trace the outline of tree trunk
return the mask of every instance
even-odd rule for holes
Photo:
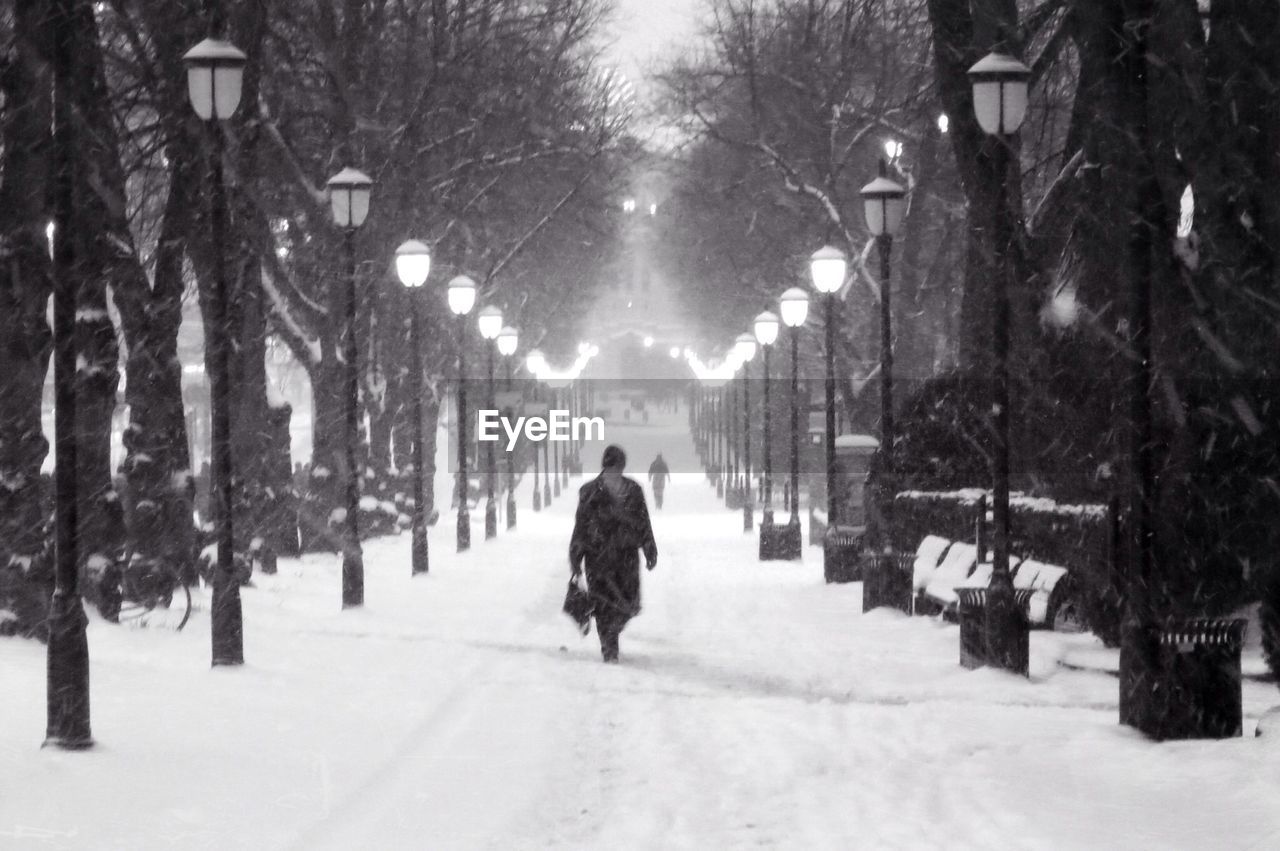
[[[171,167],[170,184],[162,215],[152,281],[148,281],[134,251],[120,253],[112,289],[126,343],[126,397],[130,421],[124,433],[125,460],[122,469],[127,482],[128,532],[133,557],[143,562],[161,562],[175,568],[190,581],[195,581],[195,532],[192,520],[194,489],[182,391],[182,366],[178,357],[178,332],[181,324],[184,287],[183,261],[191,192],[191,165],[184,145],[167,146]],[[126,190],[118,145],[108,115],[96,116],[102,157],[111,164],[98,169],[105,191],[123,199]],[[105,209],[107,227],[116,246],[133,246],[132,236],[121,207]],[[103,72],[98,55],[96,74]]]
[[[80,562],[87,573],[86,598],[107,605],[118,583],[118,562],[126,536],[123,511],[111,468],[112,429],[119,382],[120,353],[115,329],[108,312],[108,291],[130,286],[129,279],[142,274],[126,222],[123,175],[112,129],[113,125],[94,16],[90,5],[77,4],[73,17],[76,71],[72,84],[76,113],[83,125],[78,140],[77,200],[71,218],[79,278],[75,335],[77,339],[76,420]]]
[[[51,123],[50,77],[35,48],[40,20],[39,4],[18,4],[14,16],[13,35],[7,55],[0,57],[0,87],[6,107],[0,111],[0,139],[3,143],[3,179],[0,183],[0,400],[0,571],[0,634],[44,635],[44,623],[52,590],[52,562],[41,557],[45,540],[43,528],[49,510],[39,472],[49,447],[42,430],[42,399],[53,339],[45,314],[52,289],[50,257],[44,227],[49,218],[47,179],[51,169],[49,128]]]

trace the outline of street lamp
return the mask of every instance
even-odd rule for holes
[[[407,240],[396,249],[396,269],[399,279],[408,292],[411,324],[411,352],[410,383],[413,400],[413,434],[414,500],[412,520],[412,575],[426,574],[429,569],[429,556],[426,517],[422,397],[424,393],[423,384],[418,301],[418,292],[429,276],[431,260],[428,246],[418,240]]]
[[[345,438],[346,464],[346,503],[342,576],[342,608],[357,607],[363,605],[364,589],[363,565],[358,523],[360,479],[357,458],[359,412],[356,325],[357,304],[355,286],[356,270],[355,233],[363,224],[369,212],[372,181],[366,174],[352,168],[345,168],[327,181],[333,222],[344,231],[344,244],[347,267],[345,319],[342,330],[342,347],[345,364],[346,433]]]
[[[901,185],[887,178],[885,161],[880,160],[880,175],[860,190],[864,203],[864,214],[868,229],[877,242],[880,256],[881,360],[880,378],[881,388],[881,442],[883,463],[881,472],[884,519],[884,528],[881,532],[881,545],[887,552],[892,550],[892,521],[893,499],[896,486],[894,479],[894,434],[892,390],[893,360],[891,328],[891,293],[890,262],[893,237],[901,225],[906,210],[905,191]]]
[[[225,252],[229,215],[223,167],[224,137],[219,122],[232,118],[239,104],[246,58],[242,52],[219,38],[207,38],[185,54],[189,99],[197,115],[206,122],[210,143],[211,205],[211,237],[213,245],[214,285],[209,304],[211,337],[210,341],[211,468],[217,547],[217,567],[214,573],[211,608],[212,666],[243,664],[243,620],[238,578],[235,573],[232,496],[230,365],[230,329],[228,325],[228,290]]]
[[[815,289],[824,296],[825,326],[825,439],[827,507],[827,530],[835,529],[839,515],[839,503],[836,478],[835,434],[835,386],[834,363],[835,331],[834,333],[834,295],[843,287],[847,273],[847,262],[845,254],[837,248],[827,246],[813,253],[810,262],[811,276]]]
[[[1012,135],[1018,131],[1025,118],[1028,102],[1028,83],[1031,69],[1014,57],[1000,52],[991,52],[973,65],[967,72],[971,83],[975,114],[979,124],[986,134],[997,137]]]
[[[509,395],[512,389],[512,359],[518,348],[518,332],[515,328],[508,326],[502,329],[497,338],[498,351],[504,358],[506,374],[505,390]],[[506,509],[507,519],[507,528],[512,529],[516,527],[517,517],[517,508],[514,495],[514,451],[509,447],[506,454],[507,477],[508,481]]]
[[[754,319],[754,332],[756,340],[762,348],[763,365],[763,460],[764,490],[763,496],[764,506],[761,524],[762,530],[762,540],[773,528],[772,487],[770,385],[770,354],[772,346],[776,341],[779,333],[780,325],[778,317],[771,312],[765,310]]]
[[[458,445],[458,505],[456,530],[457,552],[468,551],[470,544],[470,522],[468,506],[467,451],[466,368],[466,317],[474,307],[478,288],[472,279],[464,275],[458,275],[450,281],[447,288],[447,302],[452,313],[457,317],[458,389],[457,433]]]
[[[557,498],[561,496],[561,475],[559,453],[559,443],[551,440],[549,435],[544,442],[544,459],[546,463],[545,473],[546,481],[550,483],[550,489],[545,503],[550,504],[552,493]],[[555,410],[559,403],[559,386],[549,378],[546,382],[549,396],[549,410]],[[554,452],[554,464],[552,457]]]
[[[731,454],[729,450],[729,422],[726,414],[729,390],[729,384],[726,380],[720,387],[715,401],[717,434],[718,462],[717,466],[718,472],[716,483],[717,497],[728,499],[733,486],[731,475]]]
[[[491,305],[480,310],[477,317],[477,324],[481,337],[487,341],[488,401],[488,408],[492,410],[495,406],[494,356],[497,339],[503,327],[503,315],[501,309]],[[496,498],[495,493],[497,475],[494,442],[487,442],[487,497],[485,515],[485,539],[491,539],[497,536]]]
[[[791,430],[790,463],[790,516],[785,546],[786,555],[792,559],[800,556],[802,542],[799,515],[799,444],[800,438],[798,396],[798,345],[801,327],[805,324],[808,315],[809,297],[806,291],[796,286],[784,292],[780,299],[780,312],[783,323],[790,329],[791,350],[790,425]]]
[[[549,438],[543,440],[541,444],[543,465],[543,503],[545,507],[550,507],[552,500],[552,483],[550,442]],[[549,397],[548,408],[548,419],[550,410],[554,407],[554,393],[550,386],[549,381],[545,381]],[[559,496],[559,481],[557,476],[555,483],[555,495]],[[545,375],[549,371],[543,371]]]
[[[1005,137],[1017,132],[1026,114],[1029,69],[1017,59],[1002,53],[990,53],[969,69],[975,113],[979,124],[992,139],[987,149],[994,173],[1000,175],[995,206],[994,236],[996,256],[1003,258],[1004,268],[993,276],[993,341],[994,377],[992,406],[995,444],[993,455],[993,569],[985,606],[987,661],[995,666],[1025,674],[1028,663],[1021,639],[1026,629],[1015,607],[1009,563],[1009,505],[1010,473],[1009,406],[1009,341],[1011,316],[1009,290],[1012,269],[1009,259],[1015,239],[1015,224],[1008,208],[1008,163],[1011,149]]]
[[[743,531],[752,531],[754,524],[754,491],[751,466],[751,440],[749,377],[749,363],[755,356],[757,345],[755,337],[749,333],[742,333],[735,339],[735,349],[742,364],[743,374],[742,378],[743,396],[742,418],[743,458]]]
[[[734,344],[730,346],[724,361],[724,368],[727,374],[724,410],[727,464],[729,474],[725,495],[727,508],[740,509],[745,490],[740,474],[740,466],[742,457],[741,446],[740,422],[737,416],[738,405],[741,394],[738,382],[733,379],[742,364],[740,356],[736,349],[736,337]]]
[[[534,349],[526,356],[526,368],[532,379],[534,402],[538,402],[540,394],[539,385],[539,375],[548,368],[545,357],[540,350]],[[532,448],[533,474],[533,511],[538,512],[542,507],[542,491],[539,484],[540,476],[540,448],[536,442],[531,444]]]
[[[724,385],[713,383],[710,387],[710,403],[712,403],[712,466],[713,478],[716,482],[716,498],[724,498],[724,471],[726,471],[727,460],[724,456]]]

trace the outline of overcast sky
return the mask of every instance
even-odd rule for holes
[[[695,32],[695,22],[703,5],[702,0],[616,0],[612,28],[613,43],[611,49],[614,60],[637,85],[641,82],[639,77],[652,60],[660,57],[675,45],[687,43]]]

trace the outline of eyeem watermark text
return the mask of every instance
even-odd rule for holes
[[[521,435],[529,441],[540,442],[547,440],[559,442],[576,441],[604,441],[604,422],[603,417],[573,417],[568,410],[551,410],[546,417],[538,416],[518,416],[513,419],[504,417],[500,410],[482,409],[477,412],[477,439],[482,442],[499,442],[505,432],[507,452],[514,449]]]

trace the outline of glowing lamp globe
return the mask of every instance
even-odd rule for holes
[[[755,337],[748,333],[743,333],[736,337],[734,349],[742,363],[750,362],[755,356],[757,345]]]
[[[807,318],[809,303],[809,295],[804,289],[793,287],[784,292],[780,298],[780,312],[783,323],[791,328],[798,328],[804,325]]]
[[[499,353],[504,356],[508,357],[514,354],[518,347],[518,330],[512,327],[508,326],[502,329],[497,338],[497,345]]]
[[[771,312],[765,310],[754,319],[753,327],[755,338],[762,346],[771,346],[777,339],[780,328],[779,318]]]
[[[864,203],[864,215],[870,233],[874,236],[894,236],[900,227],[906,210],[905,189],[899,184],[882,175],[860,189],[860,194]]]
[[[975,115],[983,131],[990,135],[1005,136],[1017,132],[1024,120],[1027,108],[1030,71],[1027,66],[1011,55],[993,52],[984,57],[972,66],[967,72],[971,83]]]
[[[536,377],[541,373],[545,371],[547,367],[547,363],[543,354],[540,350],[534,348],[526,357],[526,369]]]
[[[464,274],[454,278],[448,283],[447,292],[447,299],[450,310],[456,315],[461,316],[468,314],[473,309],[477,295],[477,287],[475,282]]]
[[[817,291],[824,294],[832,294],[839,291],[843,287],[847,272],[847,258],[841,250],[831,246],[825,246],[817,251],[811,256],[810,263],[811,275],[814,286]]]
[[[185,53],[182,59],[186,67],[189,99],[198,116],[203,120],[226,120],[233,116],[241,99],[243,74],[247,59],[246,55],[227,41],[209,38],[202,41]]]
[[[351,168],[345,168],[327,181],[332,217],[338,227],[352,229],[362,227],[369,213],[371,193],[373,182],[369,176],[358,170]]]
[[[395,262],[397,275],[402,284],[408,288],[420,288],[426,281],[429,275],[431,260],[429,249],[427,245],[417,240],[408,240],[400,245],[395,251]]]
[[[481,336],[487,340],[496,340],[503,327],[503,315],[501,309],[491,305],[480,310],[477,317],[477,323]]]

